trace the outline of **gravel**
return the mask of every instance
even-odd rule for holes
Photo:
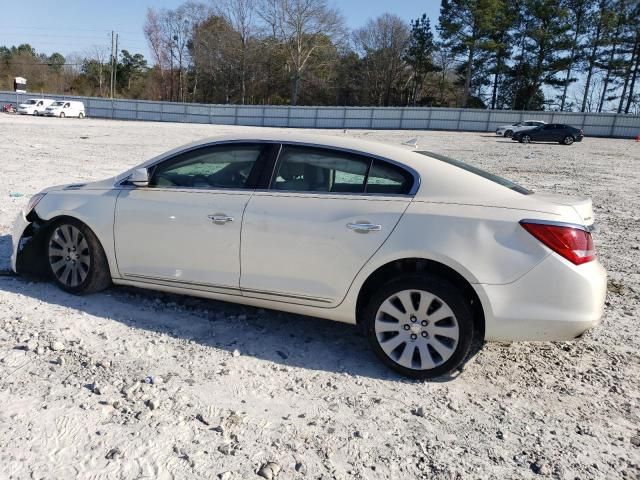
[[[610,479],[640,477],[640,252],[640,142],[591,138],[572,146],[519,144],[485,133],[340,131],[332,133],[398,143],[418,137],[419,147],[456,157],[537,190],[592,196],[599,229],[594,237],[598,253],[610,276],[603,323],[575,342],[487,344],[455,379],[422,383],[401,378],[384,368],[374,357],[363,338],[353,326],[248,307],[127,288],[115,288],[87,297],[70,296],[51,285],[0,274],[0,478],[223,478],[258,478],[258,471],[277,479],[510,478]],[[0,269],[8,267],[12,220],[33,193],[49,185],[105,178],[175,146],[219,133],[247,130],[239,127],[0,116],[0,137],[4,145],[0,191]]]

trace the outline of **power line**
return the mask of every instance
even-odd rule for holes
[[[48,67],[59,66],[81,66],[85,64],[83,63],[60,63],[62,64],[54,63],[17,63],[11,62],[10,61],[9,66],[44,66]]]
[[[3,26],[1,31],[12,30],[29,30],[52,31],[58,31],[60,28],[42,27],[33,27],[11,26]],[[101,32],[107,34],[111,33],[111,30],[105,29],[90,29],[74,28],[76,27],[69,28],[65,27],[64,30],[67,31],[73,31],[96,32]],[[139,31],[123,31],[120,33],[135,34],[144,34]]]

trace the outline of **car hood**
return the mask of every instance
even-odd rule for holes
[[[64,191],[89,190],[107,190],[113,188],[118,178],[119,177],[110,177],[110,178],[98,181],[93,182],[89,182],[65,184],[48,187],[41,191],[40,193],[44,193]]]

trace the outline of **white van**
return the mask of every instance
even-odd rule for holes
[[[27,99],[24,103],[19,104],[18,109],[18,114],[28,115],[32,115],[36,116],[44,114],[45,109],[49,106],[54,103],[54,100],[38,98]]]
[[[45,109],[44,114],[47,116],[54,116],[62,118],[67,117],[72,117],[85,118],[85,112],[84,103],[77,101],[55,101]]]

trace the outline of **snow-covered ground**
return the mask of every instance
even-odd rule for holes
[[[421,148],[453,156],[512,179],[532,189],[592,196],[599,230],[594,241],[610,277],[604,322],[579,341],[562,343],[487,344],[455,380],[423,383],[403,379],[382,367],[354,326],[204,300],[119,288],[88,297],[71,296],[46,283],[31,283],[19,278],[0,276],[0,479],[259,478],[256,472],[270,461],[275,463],[261,473],[267,478],[276,471],[278,479],[531,478],[541,476],[568,479],[640,477],[640,142],[589,138],[568,148],[558,145],[523,145],[489,134],[418,131],[323,131],[319,133],[363,137],[397,144],[416,137]],[[177,145],[216,134],[240,131],[248,127],[15,117],[1,114],[0,123],[0,269],[8,266],[12,220],[32,194],[49,185],[105,178]]]

